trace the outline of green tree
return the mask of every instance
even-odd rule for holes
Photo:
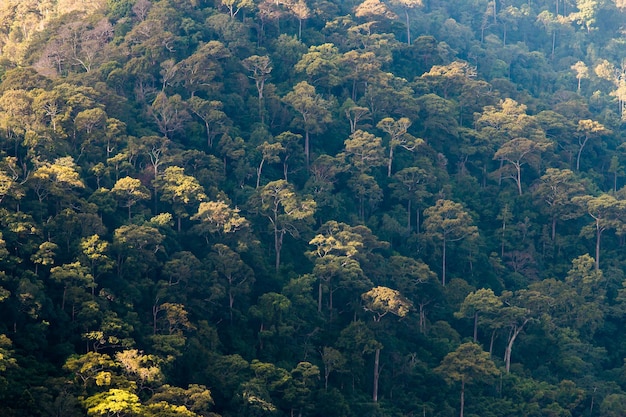
[[[572,201],[582,207],[593,220],[593,224],[584,227],[582,233],[587,234],[595,234],[595,267],[597,271],[600,267],[600,258],[601,238],[603,233],[609,229],[616,229],[619,225],[619,216],[626,206],[626,202],[619,200],[614,196],[609,194],[601,194],[600,196],[594,197],[590,195],[574,197]]]
[[[340,56],[338,48],[333,43],[325,43],[323,44],[310,46],[307,53],[303,55],[293,68],[298,72],[305,73],[310,84],[312,85],[324,87],[328,90],[341,84],[341,67],[339,62]]]
[[[288,234],[294,237],[298,236],[301,228],[306,222],[311,220],[315,211],[316,203],[310,199],[303,199],[298,196],[291,184],[284,180],[277,180],[269,183],[262,188],[259,194],[260,204],[258,208],[264,217],[268,218],[274,237],[275,265],[277,272],[280,266],[280,256],[283,245],[285,235]]]
[[[506,142],[498,149],[494,155],[493,159],[508,162],[508,165],[500,169],[500,177],[505,176],[509,176],[514,179],[517,186],[518,194],[522,196],[522,183],[521,170],[522,166],[528,164],[537,168],[541,158],[541,153],[545,151],[550,147],[550,143],[534,141],[528,138],[520,137]],[[507,175],[506,167],[513,166],[512,173]]]
[[[331,115],[329,109],[330,103],[315,92],[315,88],[304,80],[293,87],[293,90],[286,94],[283,100],[292,107],[301,116],[303,124],[302,127],[305,132],[305,139],[304,150],[307,170],[309,166],[310,156],[310,134],[322,133],[325,129],[325,124],[331,122]]]
[[[90,397],[85,400],[88,415],[93,416],[113,416],[117,417],[132,416],[140,413],[141,407],[139,397],[135,394],[127,390],[112,388],[107,391]]]
[[[445,286],[446,282],[446,251],[448,243],[459,241],[467,238],[472,239],[478,237],[478,231],[477,227],[473,225],[473,221],[470,215],[463,208],[461,204],[449,200],[439,199],[434,206],[429,208],[424,211],[425,218],[424,223],[425,232],[438,240],[442,241],[442,285]]]
[[[177,218],[177,229],[180,233],[181,227],[181,219],[189,216],[187,208],[193,204],[199,203],[207,199],[206,195],[203,188],[195,177],[185,174],[183,168],[175,166],[171,166],[166,168],[162,176],[157,180],[156,185],[161,191],[161,201],[171,202],[175,214]]]
[[[361,297],[364,303],[365,310],[372,313],[374,321],[379,322],[386,314],[391,313],[399,317],[405,317],[412,308],[412,303],[396,290],[386,287],[378,286],[363,294]],[[374,368],[373,388],[372,401],[378,402],[378,388],[380,372],[379,364],[382,345],[379,344],[375,349]]]
[[[286,151],[281,142],[271,143],[266,141],[257,147],[261,154],[261,161],[257,170],[257,175],[256,188],[259,188],[261,175],[263,167],[265,162],[272,163],[280,162],[280,153]]]
[[[465,385],[476,382],[488,380],[499,375],[500,373],[496,366],[491,360],[488,353],[483,351],[481,347],[475,343],[468,342],[460,345],[455,351],[447,354],[435,371],[441,374],[445,379],[451,383],[461,383],[460,404],[460,417],[464,417],[465,395]]]
[[[324,386],[325,390],[328,390],[328,384],[329,378],[331,373],[335,371],[340,371],[345,366],[346,360],[340,352],[334,348],[325,346],[320,352],[322,361],[324,368]]]
[[[579,217],[579,206],[572,201],[574,197],[580,196],[584,193],[585,189],[576,176],[570,169],[564,169],[548,168],[545,173],[536,183],[533,189],[533,195],[541,199],[544,204],[545,209],[550,216],[551,220],[551,237],[554,242],[556,235],[556,226],[558,220],[567,220]]]
[[[578,120],[578,130],[577,128],[578,136],[578,141],[579,147],[576,160],[576,171],[579,171],[580,167],[580,160],[582,152],[589,140],[590,139],[595,137],[607,135],[611,133],[611,131],[607,129],[599,122],[588,119]]]
[[[250,78],[254,79],[258,95],[259,117],[262,124],[264,123],[264,116],[263,103],[265,84],[272,70],[272,65],[269,56],[263,56],[253,55],[243,60],[242,65],[252,74]]]
[[[213,284],[212,292],[216,294],[224,293],[227,297],[228,309],[230,322],[233,323],[234,307],[236,299],[240,299],[251,292],[255,280],[253,270],[243,262],[239,254],[221,243],[213,245],[212,251],[208,256],[209,264],[213,270],[211,277]]]
[[[207,138],[207,147],[212,148],[215,137],[218,135],[226,132],[231,122],[223,110],[223,103],[216,100],[205,100],[197,96],[193,96],[187,101],[190,111],[204,122]]]
[[[127,176],[118,180],[110,192],[120,201],[121,206],[128,208],[128,218],[131,219],[131,208],[140,201],[150,199],[150,194],[146,187],[142,185],[141,180],[133,178]]]
[[[197,213],[192,216],[190,220],[197,220],[201,222],[193,226],[192,230],[197,233],[202,234],[205,238],[208,245],[209,241],[209,236],[214,235],[220,236],[232,233],[247,227],[249,224],[248,220],[239,214],[240,210],[237,208],[232,208],[224,201],[218,201],[200,202]]]
[[[388,117],[381,120],[377,125],[378,128],[390,135],[389,150],[388,172],[387,173],[388,177],[391,177],[392,171],[392,166],[395,148],[400,147],[412,152],[418,146],[423,143],[423,139],[414,138],[406,132],[411,125],[411,121],[405,117],[395,120],[392,118]]]
[[[480,316],[484,314],[488,317],[497,312],[502,305],[502,301],[494,294],[493,290],[482,288],[468,294],[462,304],[458,312],[455,312],[455,317],[469,317],[473,318],[473,342],[478,343],[477,334]]]
[[[69,264],[65,264],[52,268],[50,272],[50,276],[52,280],[63,285],[63,292],[61,304],[61,310],[65,310],[66,299],[69,291],[73,289],[86,288],[90,288],[95,285],[93,276],[89,273],[89,269],[78,262],[74,262]],[[73,320],[76,310],[75,305],[72,305],[72,318]],[[72,300],[74,304],[79,300],[76,298]]]

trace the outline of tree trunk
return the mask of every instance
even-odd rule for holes
[[[588,136],[586,136],[584,141],[580,142],[579,140],[579,146],[580,144],[579,150],[577,155],[576,166],[576,171],[579,171],[580,160],[581,154],[588,140]]]
[[[412,203],[410,197],[407,204],[407,214],[408,212],[407,221],[407,234],[410,234],[411,230],[411,207]]]
[[[476,343],[477,343],[477,334],[478,316],[478,312],[477,310],[474,314],[474,321],[473,338],[473,342]]]
[[[305,129],[305,143],[304,147],[306,166],[308,172],[310,161],[310,140],[309,133],[308,129]]]
[[[442,257],[442,286],[444,286],[445,288],[446,280],[446,242],[445,235],[443,240]]]
[[[512,331],[513,332],[506,347],[504,361],[505,359],[505,365],[506,373],[509,373],[510,369],[510,365],[511,357],[512,347],[516,338],[521,332],[525,325],[529,320],[527,317],[520,326],[515,326]]]
[[[602,231],[598,223],[598,220],[596,220],[596,235],[595,256],[595,270],[598,271],[599,269],[600,252],[601,242],[601,237]]]
[[[276,272],[278,272],[280,264],[280,260],[282,245],[283,238],[284,236],[284,232],[279,232],[277,228],[275,228],[275,251],[276,255],[275,260],[275,268]]]
[[[461,382],[461,412],[458,416],[463,417],[463,412],[465,408],[465,379],[462,379]]]
[[[320,278],[318,286],[318,312],[321,312],[322,308],[322,294],[323,292],[322,281]]]
[[[407,43],[410,47],[411,43],[411,39],[410,22],[409,18],[408,9],[405,8],[406,25],[407,29]]]
[[[378,401],[378,392],[379,370],[379,364],[380,352],[380,348],[377,348],[375,352],[374,368],[373,389],[373,396],[372,398],[375,403]]]

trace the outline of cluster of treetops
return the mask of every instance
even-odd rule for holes
[[[490,416],[622,416],[626,407],[626,286],[626,149],[623,123],[626,119],[626,4],[620,0],[126,0],[4,0],[0,2],[0,410],[1,416],[310,417]]]

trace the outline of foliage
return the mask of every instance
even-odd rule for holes
[[[487,1],[191,0],[3,0],[0,11],[0,414],[8,416],[337,416],[460,415],[622,415],[626,396],[624,322],[626,170],[625,138],[626,102],[624,3],[619,1]]]

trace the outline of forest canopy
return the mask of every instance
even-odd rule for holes
[[[626,312],[626,65],[626,3],[612,0],[472,0],[3,0],[0,4],[0,413],[4,416],[366,417],[427,416],[622,416],[626,405],[626,338],[622,333]]]

